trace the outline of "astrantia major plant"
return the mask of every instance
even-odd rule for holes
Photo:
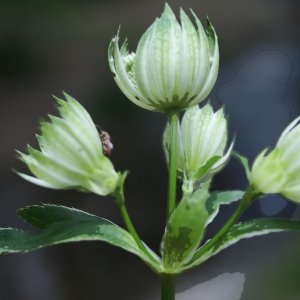
[[[254,200],[265,194],[278,193],[298,204],[300,200],[300,127],[296,125],[300,117],[293,121],[282,134],[274,150],[267,154],[265,150],[258,156],[250,171],[247,158],[235,153],[245,167],[249,183],[245,191],[226,191],[214,192],[210,190],[214,175],[224,167],[232,152],[233,142],[228,143],[227,122],[223,108],[215,112],[209,103],[199,108],[198,104],[206,98],[214,85],[217,76],[219,61],[218,38],[209,20],[205,31],[196,15],[192,12],[197,28],[193,24],[184,11],[180,10],[180,25],[170,7],[166,4],[163,14],[149,28],[142,37],[135,53],[128,53],[127,40],[119,47],[119,32],[111,41],[108,52],[109,65],[118,86],[131,101],[142,108],[167,114],[168,121],[163,137],[163,148],[169,173],[165,231],[162,239],[159,256],[141,241],[131,221],[125,205],[124,184],[127,172],[116,172],[108,155],[112,146],[106,133],[98,132],[89,114],[76,100],[65,93],[66,101],[57,98],[61,117],[50,116],[50,122],[42,122],[41,134],[37,136],[40,151],[28,146],[28,154],[19,152],[19,157],[28,167],[33,176],[16,172],[30,182],[44,187],[56,189],[74,189],[113,197],[126,225],[126,230],[103,218],[72,208],[54,205],[30,206],[17,211],[21,218],[42,231],[35,234],[9,228],[0,230],[0,254],[8,253],[25,252],[50,245],[74,241],[101,240],[122,248],[138,256],[161,278],[161,300],[174,300],[176,277],[181,273],[201,264],[215,254],[244,238],[285,230],[300,231],[300,221],[271,218],[264,218],[238,223],[238,219]],[[228,204],[240,200],[239,206],[225,224],[210,240],[205,241],[205,228],[215,219],[221,204]],[[176,205],[176,190],[177,178],[182,182],[182,198]],[[186,109],[180,124],[179,112]]]

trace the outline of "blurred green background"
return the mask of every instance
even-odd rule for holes
[[[125,185],[128,209],[142,239],[157,252],[164,229],[166,200],[167,172],[162,151],[161,137],[167,119],[163,114],[149,112],[135,106],[121,93],[111,76],[107,61],[108,44],[121,24],[121,38],[128,37],[130,50],[134,51],[142,34],[163,11],[164,1],[72,0],[0,0],[0,166],[1,170],[0,197],[0,226],[35,231],[17,217],[16,209],[32,204],[51,203],[75,207],[111,220],[123,227],[122,220],[112,199],[73,191],[56,191],[40,188],[22,180],[11,169],[27,172],[26,168],[16,157],[15,149],[25,150],[27,143],[37,148],[35,135],[38,131],[39,121],[56,112],[51,94],[61,97],[64,90],[82,103],[95,121],[111,134],[114,145],[113,162],[117,170],[132,170]],[[216,110],[221,103],[229,117],[230,140],[236,135],[235,149],[252,159],[266,146],[274,146],[279,135],[290,121],[290,109],[293,119],[300,114],[299,92],[300,65],[299,48],[299,0],[242,0],[180,1],[170,0],[169,4],[177,15],[180,6],[187,12],[191,7],[204,24],[207,14],[218,33],[221,58],[219,77],[210,98]],[[24,255],[4,255],[0,260],[0,299],[38,300],[159,299],[159,280],[137,257],[99,241],[61,245],[40,250]],[[295,300],[300,298],[300,234],[282,233],[246,240],[224,251],[201,266],[178,277],[178,293],[224,273],[239,272],[246,275],[242,300]],[[268,196],[254,203],[242,219],[266,216],[300,218],[300,213],[294,205],[277,196]],[[244,189],[247,183],[243,168],[232,158],[229,164],[215,179],[213,189]],[[223,224],[235,207],[230,206],[222,209],[216,221],[207,230],[208,239]],[[223,287],[215,285],[210,300],[225,300]],[[293,66],[293,75],[286,85],[292,69],[290,59]],[[235,289],[234,281],[228,289]],[[195,300],[203,299],[200,293]]]

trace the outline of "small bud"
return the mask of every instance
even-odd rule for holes
[[[100,195],[106,195],[113,192],[117,184],[118,176],[110,160],[105,156],[102,143],[96,128],[90,116],[84,108],[73,98],[66,94],[64,94],[68,102],[54,97],[60,105],[58,109],[62,118],[50,116],[52,123],[47,122],[43,122],[41,126],[41,136],[37,136],[41,151],[36,150],[28,145],[28,155],[18,151],[20,158],[29,168],[36,178],[25,174],[17,173],[23,178],[35,184],[54,189],[73,188],[90,191]]]
[[[139,42],[136,53],[128,53],[126,39],[120,49],[118,44],[119,34],[111,41],[108,52],[110,69],[118,86],[129,99],[138,106],[149,110],[168,113],[174,111],[179,112],[195,105],[204,100],[210,92],[216,80],[219,63],[219,53],[217,37],[212,24],[207,19],[207,30],[205,31],[196,15],[191,11],[197,25],[198,31],[183,10],[180,11],[181,27],[171,9],[167,3],[161,18],[157,18],[144,34]]]
[[[193,185],[205,175],[208,173],[212,174],[220,170],[229,158],[233,146],[233,142],[225,154],[224,153],[227,140],[227,120],[225,119],[223,109],[219,109],[215,114],[210,104],[206,104],[202,109],[197,106],[188,109],[184,115],[180,126],[178,122],[177,161],[178,178],[184,179],[184,189],[190,190],[192,192]],[[166,157],[168,161],[169,139],[169,127],[167,126],[164,135],[163,142]],[[203,174],[203,168],[207,168]]]
[[[267,155],[266,156],[267,149],[263,150],[255,160],[250,175],[250,181],[253,185],[256,191],[266,194],[276,193],[281,194],[285,197],[293,201],[300,203],[300,126],[296,124],[300,121],[300,117],[298,117],[285,129],[278,141],[274,150]]]

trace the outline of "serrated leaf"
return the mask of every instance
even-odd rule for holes
[[[130,233],[118,226],[107,220],[87,213],[79,210],[62,206],[48,205],[42,206],[32,206],[19,210],[18,213],[25,221],[38,228],[42,229],[41,233],[33,234],[15,229],[0,229],[0,254],[23,252],[28,252],[43,247],[62,243],[71,242],[94,240],[104,241],[128,251],[138,256],[153,268],[160,272],[160,264],[155,264],[141,251]]]
[[[213,220],[218,213],[219,211],[220,205],[231,204],[231,203],[239,200],[243,197],[244,193],[243,191],[236,190],[234,191],[216,192],[212,192],[207,200],[205,205],[208,212],[209,216],[206,223],[206,226],[213,221]]]
[[[210,250],[198,259],[188,266],[181,268],[180,272],[189,269],[198,265],[220,252],[222,250],[236,243],[242,239],[263,235],[274,232],[293,231],[300,231],[300,220],[291,220],[275,218],[262,218],[243,222],[232,226],[230,230],[217,242],[213,246]]]

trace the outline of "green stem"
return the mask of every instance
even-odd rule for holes
[[[172,274],[162,274],[161,277],[161,300],[175,300],[175,289],[176,275]]]
[[[119,205],[117,201],[118,206],[125,224],[130,234],[132,235],[140,250],[142,250],[152,262],[157,263],[156,259],[153,257],[145,247],[138,235],[132,223],[128,213],[126,207],[124,203],[120,205]]]
[[[156,264],[158,263],[158,262],[146,248],[139,237],[132,223],[126,207],[125,205],[125,201],[123,187],[124,181],[127,175],[127,171],[123,174],[119,174],[119,180],[117,186],[113,195],[115,198],[115,202],[117,205],[119,209],[127,229],[134,239],[140,250],[144,252],[150,260]]]
[[[167,214],[167,219],[168,219],[174,208],[176,203],[176,194],[177,172],[177,141],[178,119],[178,113],[175,113],[175,112],[168,115],[168,120],[170,128],[170,134],[169,139],[170,137],[169,145],[170,143],[169,152],[169,170],[168,191]]]
[[[190,264],[195,261],[203,255],[210,249],[212,248],[212,246],[224,236],[230,228],[240,217],[246,209],[252,202],[254,200],[261,195],[261,194],[254,191],[251,185],[250,184],[247,188],[245,193],[242,199],[240,204],[236,210],[230,218],[226,223],[213,238],[197,251],[196,252],[193,257],[190,263],[188,264]]]

